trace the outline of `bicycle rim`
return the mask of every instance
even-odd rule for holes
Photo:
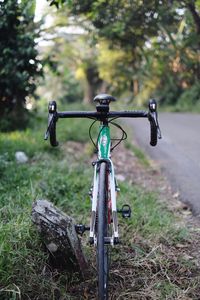
[[[106,190],[106,163],[101,163],[100,169],[99,182],[99,186],[98,209],[98,213],[97,236],[97,253],[98,287],[98,299],[100,300],[104,300],[108,299],[108,285],[109,265],[109,251],[108,246],[105,245],[104,241],[104,237],[108,236],[107,235],[108,220],[107,219],[107,194],[108,194]]]

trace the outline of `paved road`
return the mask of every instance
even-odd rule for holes
[[[174,190],[175,191],[179,191],[182,200],[190,205],[194,214],[200,214],[200,115],[176,113],[159,113],[159,121],[163,138],[159,141],[158,146],[152,148],[149,144],[149,131],[148,124],[143,120],[129,120],[128,123],[133,128],[136,139],[139,144],[151,157],[159,162],[164,172],[167,176]]]

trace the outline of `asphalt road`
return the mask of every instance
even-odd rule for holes
[[[134,131],[134,135],[138,143],[151,158],[158,161],[164,173],[168,178],[174,191],[179,191],[181,200],[189,204],[194,214],[196,215],[200,214],[200,114],[178,113],[159,113],[159,121],[162,134],[162,139],[158,141],[158,145],[152,148],[149,144],[149,127],[148,122],[143,119],[136,119],[127,121],[129,125]]]

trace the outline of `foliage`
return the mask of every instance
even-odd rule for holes
[[[95,47],[91,47],[91,39],[88,35],[88,33],[83,31],[72,18],[70,19],[67,11],[63,10],[55,13],[51,13],[53,20],[51,28],[47,31],[54,37],[49,46],[43,48],[43,56],[47,64],[46,65],[45,72],[46,78],[45,83],[53,98],[60,99],[64,102],[73,102],[83,100],[87,102],[91,101],[94,96],[94,90],[98,88],[101,84],[101,78],[100,80],[96,61],[97,57],[97,52]],[[55,83],[52,87],[52,79]],[[74,27],[76,32],[78,33],[73,33]]]
[[[36,0],[26,1],[9,0],[7,1],[0,2],[0,50],[1,54],[0,61],[0,116],[4,121],[1,127],[5,130],[23,127],[27,120],[25,113],[25,103],[28,96],[33,95],[36,87],[35,78],[42,74],[41,69],[41,65],[37,57],[37,53],[35,39],[37,36],[35,29],[36,29],[33,21],[34,17],[35,1]]]
[[[47,59],[45,59],[46,64],[43,70],[44,72],[44,79],[39,88],[41,96],[44,96],[45,92],[49,94],[48,99],[49,100],[55,99],[63,104],[67,104],[75,102],[80,102],[83,97],[83,90],[79,80],[76,79],[75,73],[69,66],[65,59],[62,59],[62,55],[53,58],[53,68],[52,65],[52,59],[50,56],[47,63]],[[54,55],[53,49],[51,50],[52,56]],[[54,69],[56,64],[56,66],[59,69]],[[44,58],[46,54],[43,54]],[[64,51],[61,52],[64,54]],[[53,86],[52,84],[53,81]]]
[[[191,88],[184,91],[179,98],[179,99],[175,107],[176,110],[179,111],[186,111],[191,110],[194,112],[199,111],[200,109],[200,86],[199,82],[194,83]]]
[[[99,0],[93,1],[63,1],[54,0],[50,2],[58,7],[62,5],[70,15],[77,17],[81,20],[85,20],[84,25],[88,32],[93,35],[93,47],[98,46],[98,66],[100,77],[107,78],[108,88],[113,83],[113,90],[122,92],[128,89],[132,89],[137,101],[142,102],[148,97],[157,95],[162,104],[166,104],[175,105],[183,93],[194,85],[200,78],[199,66],[200,25],[199,0],[165,1],[103,1]],[[119,56],[116,56],[117,51]]]
[[[62,2],[67,2],[72,14],[77,15],[83,14],[91,21],[95,28],[97,28],[99,36],[105,37],[113,43],[117,43],[126,48],[129,47],[133,49],[144,44],[145,40],[156,35],[159,28],[159,23],[160,19],[164,19],[167,22],[173,23],[176,18],[170,13],[166,15],[166,9],[171,10],[171,5],[166,1],[146,1],[144,6],[142,1],[113,1],[114,0],[106,1],[97,0],[95,1],[81,1],[77,0],[72,2],[64,1]],[[59,5],[59,1],[52,1],[52,5],[56,3]]]
[[[126,90],[131,90],[130,80],[133,76],[132,61],[132,56],[129,50],[125,51],[119,47],[111,47],[108,41],[104,39],[100,39],[98,42],[97,49],[98,53],[97,58],[97,64],[99,71],[99,76],[107,83],[107,87],[110,93],[119,94]]]

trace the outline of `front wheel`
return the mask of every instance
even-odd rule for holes
[[[104,241],[104,237],[106,237],[108,233],[108,215],[107,210],[108,208],[107,203],[108,193],[107,189],[106,170],[106,163],[102,162],[100,166],[99,183],[98,205],[97,210],[98,210],[97,233],[97,250],[98,284],[98,299],[100,300],[104,300],[108,299],[108,285],[109,263],[109,259],[108,250],[109,252],[108,246],[105,245]]]

